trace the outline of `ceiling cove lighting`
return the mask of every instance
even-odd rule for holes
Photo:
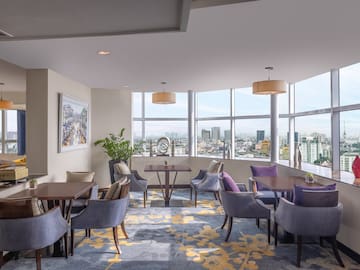
[[[12,101],[3,99],[2,91],[1,90],[0,105],[0,110],[7,109],[11,109],[13,107],[13,103]],[[1,82],[0,81],[0,85],[1,87],[5,84]]]
[[[163,90],[164,91],[158,92],[156,92],[152,93],[152,103],[157,104],[172,104],[176,103],[176,94],[172,92],[167,92]],[[166,85],[166,82],[161,82],[162,86]]]
[[[253,94],[262,95],[268,95],[286,93],[287,89],[287,82],[283,80],[270,80],[270,72],[275,68],[271,67],[265,67],[266,70],[268,70],[268,80],[254,82],[252,86],[253,88]]]

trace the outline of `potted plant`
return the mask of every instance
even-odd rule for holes
[[[313,174],[308,172],[307,174],[306,172],[305,178],[305,182],[308,183],[314,183],[315,181],[314,176]]]
[[[31,179],[29,181],[29,188],[36,188],[37,186],[37,179],[35,178]]]
[[[122,128],[119,134],[115,134],[111,133],[106,137],[98,140],[94,142],[94,145],[99,145],[103,148],[105,152],[110,158],[109,164],[110,174],[112,179],[114,172],[113,165],[118,162],[123,161],[127,163],[133,154],[138,151],[139,145],[132,146],[130,141],[125,139],[123,135],[125,131],[125,128]]]

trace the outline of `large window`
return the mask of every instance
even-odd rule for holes
[[[159,154],[156,147],[158,140],[162,137],[168,137],[173,145],[174,153],[176,155],[187,155],[189,147],[188,146],[188,94],[186,93],[176,93],[176,103],[174,104],[161,105],[152,103],[152,93],[133,93],[133,107],[138,107],[133,109],[133,140],[135,144],[142,144],[142,155],[155,155]],[[167,154],[170,156],[172,147],[169,147]]]
[[[242,88],[235,90],[235,116],[246,115],[270,115],[270,95],[256,95],[252,94],[252,88]]]
[[[221,91],[201,92],[197,92],[197,117],[202,118],[213,117],[217,117],[230,116],[230,90],[219,90]]]
[[[360,102],[360,63],[353,65],[340,69],[340,105],[342,105],[359,104]]]
[[[18,122],[17,115],[17,111],[15,110],[1,110],[0,113],[0,139],[1,137],[0,146],[0,153],[18,154],[18,146],[17,142],[18,132],[17,127],[18,129],[17,122]]]

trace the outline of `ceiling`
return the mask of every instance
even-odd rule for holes
[[[360,61],[360,17],[357,13],[360,9],[360,0],[262,0],[231,4],[235,1],[223,1],[229,5],[218,5],[220,1],[196,0],[189,14],[187,26],[181,28],[181,22],[173,32],[143,33],[146,25],[144,16],[151,13],[149,20],[153,20],[153,16],[165,16],[164,20],[170,22],[170,17],[150,10],[158,5],[166,5],[167,0],[153,0],[154,6],[138,7],[141,13],[128,16],[124,13],[126,20],[120,19],[128,26],[143,22],[142,26],[131,34],[112,36],[51,39],[5,41],[0,42],[0,58],[25,68],[49,68],[93,88],[120,89],[126,87],[134,91],[155,91],[162,87],[160,82],[167,81],[167,90],[179,91],[196,90],[211,90],[250,86],[253,81],[262,80],[268,78],[264,66],[274,66],[275,70],[271,74],[271,79],[284,79],[290,82],[295,82],[326,71]],[[22,0],[0,1],[0,3],[7,2],[6,12],[15,15]],[[99,50],[111,51],[111,55],[103,56],[96,55]],[[36,23],[41,26],[35,17],[29,19],[29,24]],[[20,31],[28,27],[23,19],[23,26],[16,28]],[[178,8],[181,1],[173,1]],[[65,23],[70,32],[75,30]],[[45,6],[39,15],[47,12]],[[104,2],[93,0],[92,4]],[[3,7],[0,12],[0,18],[3,16]],[[137,3],[143,3],[148,1],[133,1]],[[4,29],[0,19],[0,29]],[[172,11],[172,15],[180,13]],[[91,21],[88,17],[85,22]],[[208,5],[201,3],[207,1]]]

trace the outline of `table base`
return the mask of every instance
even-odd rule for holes
[[[168,202],[163,201],[165,200],[152,200],[150,206],[153,207],[185,207],[183,200],[171,200]]]

